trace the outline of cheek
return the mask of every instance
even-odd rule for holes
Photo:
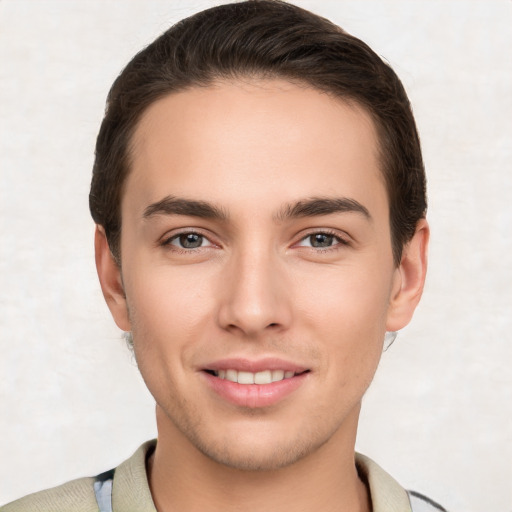
[[[325,330],[335,333],[345,331],[366,333],[374,329],[378,331],[384,328],[391,290],[391,279],[387,279],[387,273],[376,270],[369,265],[362,269],[354,265],[342,267],[323,269],[314,273],[314,278],[306,276],[302,279],[294,280],[296,287],[294,294],[297,298],[305,317],[312,322],[320,322]]]
[[[125,288],[135,344],[139,346],[141,356],[156,358],[163,362],[179,357],[185,360],[190,346],[190,351],[202,338],[212,317],[212,305],[207,282],[196,272],[164,266],[144,266],[138,268],[146,268],[146,272],[131,273]],[[178,350],[167,350],[171,347]]]
[[[298,328],[310,333],[316,342],[324,345],[323,353],[326,357],[323,364],[330,374],[340,373],[332,377],[343,386],[359,380],[362,387],[366,387],[370,383],[381,356],[385,330],[390,290],[390,284],[383,280],[382,273],[359,271],[355,268],[335,269],[324,274],[320,273],[307,285],[302,285],[295,295],[301,298]]]
[[[377,283],[371,273],[358,272],[356,268],[347,269],[333,268],[331,272],[322,273],[318,272],[316,278],[298,289],[295,295],[301,299],[300,309],[296,316],[298,320],[297,329],[299,333],[306,333],[307,339],[316,345],[320,357],[318,376],[322,391],[314,396],[316,404],[334,419],[343,418],[347,410],[352,410],[360,400],[373,380],[382,353],[388,297],[387,287]]]
[[[141,375],[158,404],[169,403],[169,396],[180,396],[172,390],[178,389],[185,376],[187,364],[201,334],[205,329],[203,320],[205,315],[199,314],[203,305],[200,292],[185,279],[170,276],[168,270],[155,268],[136,275],[130,273],[130,279],[126,284],[127,301],[132,329],[135,356]]]
[[[129,273],[130,277],[126,287],[127,295],[130,299],[131,306],[137,310],[140,316],[165,321],[177,320],[185,322],[197,316],[208,304],[207,292],[208,282],[198,268],[181,266],[173,267],[168,264],[141,264],[134,272]]]

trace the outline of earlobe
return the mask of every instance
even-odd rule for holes
[[[95,258],[97,271],[103,295],[114,319],[119,328],[125,331],[131,330],[126,299],[123,286],[120,268],[110,250],[103,227],[97,224],[95,234]]]
[[[422,295],[425,281],[427,266],[427,258],[429,235],[429,227],[426,219],[419,219],[414,236],[404,248],[400,265],[396,270],[395,283],[390,300],[386,328],[389,331],[397,331],[407,325],[410,321]]]

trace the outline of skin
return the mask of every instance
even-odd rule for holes
[[[133,162],[122,199],[121,270],[114,262],[101,227],[96,231],[96,260],[103,292],[118,327],[133,333],[134,349],[140,371],[157,404],[158,446],[148,466],[152,496],[159,511],[179,510],[372,510],[364,483],[359,480],[354,462],[354,447],[361,400],[373,377],[381,355],[385,332],[398,330],[408,323],[421,296],[425,276],[428,226],[422,219],[397,268],[393,263],[388,200],[379,166],[377,137],[373,122],[365,110],[307,87],[278,80],[240,82],[221,82],[206,88],[194,88],[165,97],[150,106],[139,123],[133,139]],[[230,403],[213,391],[203,370],[213,361],[228,357],[254,361],[266,357],[279,358],[308,369],[297,389],[275,403],[262,407]],[[185,201],[207,203],[215,210],[192,216]],[[182,248],[183,234],[196,233],[197,248]],[[322,199],[325,207],[321,212],[316,202],[308,214],[300,206],[313,199]]]

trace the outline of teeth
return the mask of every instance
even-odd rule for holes
[[[268,384],[291,378],[296,374],[292,371],[276,370],[266,370],[254,373],[245,371],[239,371],[232,369],[225,370],[218,370],[216,373],[217,377],[241,384]]]
[[[255,374],[251,373],[252,372],[239,371],[238,373],[238,377],[237,382],[241,384],[254,384],[254,382]]]
[[[284,379],[284,374],[286,373],[282,370],[273,370],[272,373],[272,382],[274,382],[279,381]]]
[[[254,383],[257,384],[270,384],[272,381],[272,372],[269,370],[265,370],[267,371],[262,371],[254,374]]]
[[[230,369],[226,370],[226,374],[225,378],[233,382],[237,382],[238,380],[238,372],[235,370],[228,370]]]

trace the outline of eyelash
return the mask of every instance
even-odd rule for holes
[[[336,242],[334,245],[322,248],[323,247],[303,246],[298,247],[305,247],[316,252],[325,253],[339,250],[343,247],[349,246],[350,244],[348,240],[342,237],[339,233],[329,229],[322,229],[318,230],[314,230],[301,237],[298,243],[294,244],[296,246],[302,242],[316,235],[326,235],[334,238]]]
[[[168,249],[181,254],[189,254],[196,253],[200,250],[206,248],[202,246],[195,248],[184,248],[173,244],[172,242],[178,239],[183,236],[190,235],[196,235],[209,242],[209,245],[205,247],[214,247],[218,245],[211,241],[207,236],[200,232],[192,229],[188,229],[164,238],[159,244],[161,246],[166,249]]]
[[[211,241],[209,237],[202,233],[192,229],[179,232],[163,239],[159,245],[165,248],[181,254],[186,254],[190,255],[208,247],[218,247],[218,245]],[[350,243],[338,233],[329,229],[312,230],[300,238],[299,241],[292,245],[295,247],[303,247],[307,249],[312,250],[317,253],[325,253],[339,250],[343,247],[351,245]],[[173,241],[177,240],[181,237],[187,235],[196,235],[209,243],[206,247],[200,246],[196,248],[186,248],[180,247],[172,243]],[[314,247],[311,245],[301,245],[299,244],[316,235],[325,235],[334,239],[336,243],[333,245],[325,247]]]

